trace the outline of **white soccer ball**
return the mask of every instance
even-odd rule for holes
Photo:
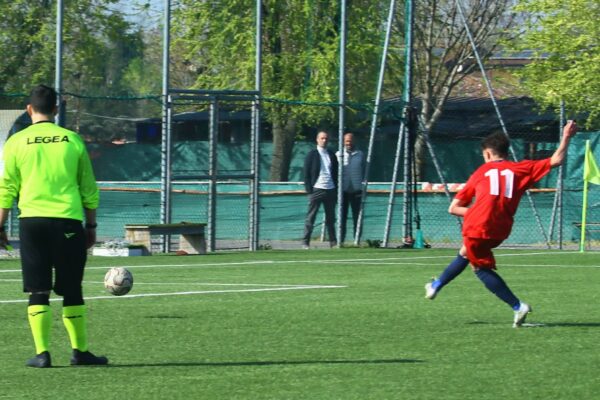
[[[133,284],[133,277],[131,273],[128,269],[121,267],[112,267],[106,272],[104,279],[104,285],[107,291],[115,296],[119,296],[127,294],[132,288]]]

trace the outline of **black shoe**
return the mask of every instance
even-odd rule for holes
[[[51,367],[51,359],[49,351],[45,351],[41,353],[30,359],[26,361],[26,366],[30,367],[39,368],[47,368]]]
[[[82,352],[74,348],[73,354],[69,363],[74,366],[102,365],[108,364],[108,359],[103,356],[96,356],[88,351]]]

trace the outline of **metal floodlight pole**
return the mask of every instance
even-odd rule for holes
[[[558,169],[558,173],[556,186],[556,190],[554,195],[553,204],[548,232],[549,236],[549,240],[552,241],[554,236],[554,232],[557,218],[560,219],[562,218],[561,206],[562,188],[562,165],[560,165]],[[559,142],[562,138],[562,129],[561,129],[564,124],[564,104],[562,100],[560,104],[559,129]],[[560,238],[562,227],[561,221],[559,223],[559,249],[562,249],[562,243],[560,243]]]
[[[412,184],[413,180],[412,161],[414,154],[413,143],[411,139],[411,130],[408,123],[411,117],[410,105],[412,96],[412,61],[413,39],[413,13],[414,9],[412,0],[407,0],[405,6],[406,18],[405,59],[404,84],[403,99],[405,107],[405,121],[404,128],[405,141],[404,176],[404,193],[403,216],[403,237],[412,237],[412,210],[413,206],[412,201]]]
[[[344,151],[344,140],[343,140],[345,125],[345,109],[346,97],[345,93],[346,57],[347,23],[346,11],[347,9],[346,0],[340,0],[340,38],[339,61],[339,104],[338,113],[339,117],[338,124],[338,142],[339,159],[338,174],[337,197],[337,212],[338,220],[336,234],[339,246],[341,244],[341,238],[343,190]],[[333,238],[329,238],[329,242],[333,242]]]
[[[395,12],[395,0],[390,0],[383,51],[382,53],[378,80],[370,131],[368,147],[364,173],[364,183],[362,189],[362,193],[359,213],[354,241],[355,245],[359,244],[361,238],[365,204],[367,196],[368,182],[369,173],[372,157],[374,143],[374,139],[377,125],[379,109],[381,100],[381,95],[383,87],[387,56],[391,34],[391,29]]]
[[[564,205],[564,168],[562,164],[560,164],[558,172],[558,186],[557,190],[558,196],[558,241],[559,249],[562,250],[563,248],[563,225],[564,221],[563,217]],[[562,136],[563,132],[562,129],[566,122],[566,112],[565,105],[564,101],[561,101],[560,116],[559,136],[559,140],[562,140]]]
[[[169,95],[169,68],[170,28],[170,0],[164,0],[163,40],[162,77],[162,123],[161,146],[161,183],[160,222],[164,224],[171,222],[171,210],[172,206],[171,201],[171,137],[171,112],[172,104]],[[162,251],[167,253],[170,249],[170,237],[166,234],[162,239]]]
[[[63,53],[63,17],[64,5],[62,0],[57,0],[56,31],[56,44],[55,67],[55,89],[57,93],[57,102],[58,112],[55,118],[56,123],[60,126],[65,127],[64,106],[62,101],[63,83],[62,77],[63,67],[62,59]]]
[[[400,152],[403,141],[404,143],[405,154],[404,165],[404,191],[403,236],[412,235],[412,222],[410,219],[410,213],[412,213],[412,197],[409,188],[409,182],[413,179],[410,175],[411,167],[410,157],[412,153],[411,148],[410,133],[407,124],[409,117],[409,111],[412,89],[412,58],[413,36],[413,14],[414,8],[412,0],[407,0],[405,4],[405,63],[403,97],[402,95],[403,105],[402,119],[400,127],[395,157],[393,175],[390,190],[387,215],[382,243],[382,247],[387,247],[388,244],[395,200],[395,192],[399,163]]]
[[[561,251],[563,248],[563,223],[564,179],[564,168],[562,164],[558,167],[557,187],[555,195],[554,209],[558,210],[557,216],[558,222],[558,246]],[[562,140],[562,134],[563,136],[562,128],[565,124],[566,116],[565,104],[563,100],[561,100],[560,107],[559,139],[559,141]],[[555,215],[553,210],[552,220],[550,230],[550,235],[554,231]]]
[[[213,253],[216,249],[216,219],[217,185],[217,138],[219,119],[219,105],[218,100],[215,96],[211,102],[209,112],[209,172],[208,203],[208,230],[207,234],[208,238],[208,251]]]
[[[262,84],[262,0],[256,0],[255,57],[255,91],[259,93],[255,95],[252,107],[251,148],[251,174],[253,177],[251,183],[250,219],[249,223],[250,236],[249,250],[256,251],[259,245],[259,234],[260,200],[259,196],[260,190],[260,108]]]

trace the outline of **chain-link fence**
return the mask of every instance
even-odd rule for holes
[[[85,138],[101,190],[98,236],[102,240],[124,238],[124,224],[160,223],[161,129],[161,106],[159,97],[131,98],[96,98],[66,94],[66,126],[79,132]],[[429,143],[416,140],[417,183],[412,189],[413,216],[418,216],[426,242],[435,247],[458,246],[461,240],[459,220],[446,212],[451,196],[482,162],[479,143],[484,136],[500,130],[490,101],[483,99],[455,99],[450,101],[444,114],[429,134]],[[332,148],[338,149],[335,105],[285,103],[288,115],[306,116],[312,108],[319,108],[319,122],[295,124],[287,182],[271,182],[273,157],[281,156],[273,143],[275,131],[282,128],[274,123],[275,111],[265,101],[261,120],[259,242],[261,247],[300,247],[307,202],[301,182],[304,157],[315,145],[314,139],[318,129],[329,129]],[[597,147],[596,135],[580,134],[574,140],[563,170],[563,190],[557,192],[559,174],[556,168],[532,190],[529,198],[524,197],[515,219],[513,234],[505,243],[511,246],[557,247],[561,238],[563,246],[577,246],[580,231],[582,178],[583,139],[592,138],[592,150]],[[173,116],[172,197],[172,222],[206,222],[208,214],[208,182],[190,178],[207,170],[209,121],[207,109],[196,107],[192,109],[176,109]],[[366,198],[362,242],[376,243],[382,239],[390,197],[389,193],[400,124],[399,111],[390,101],[383,109],[373,143],[368,194]],[[550,156],[558,144],[560,129],[555,115],[538,113],[527,99],[507,99],[500,102],[517,159],[536,159]],[[228,179],[219,182],[217,192],[216,242],[219,249],[248,247],[249,202],[250,184],[245,180]],[[250,169],[250,109],[238,106],[222,109],[217,147],[217,168],[220,173],[244,173]],[[24,112],[26,96],[0,96],[0,121],[3,137],[28,125]],[[371,107],[356,105],[348,109],[348,130],[355,134],[357,148],[366,152],[369,142]],[[390,246],[402,244],[403,181],[398,183],[394,201]],[[593,242],[600,233],[594,231],[600,222],[600,190],[590,185],[587,239]],[[403,178],[403,163],[399,162],[398,180]],[[448,194],[441,183],[447,183]],[[321,233],[317,225],[315,237]],[[11,233],[16,234],[16,223]]]

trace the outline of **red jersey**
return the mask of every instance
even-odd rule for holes
[[[465,187],[454,197],[469,205],[475,196],[475,202],[464,215],[463,236],[467,237],[504,240],[509,236],[513,225],[513,218],[523,194],[550,171],[551,167],[549,158],[541,160],[526,160],[518,162],[507,161],[503,160],[488,162],[479,167],[470,177]]]

